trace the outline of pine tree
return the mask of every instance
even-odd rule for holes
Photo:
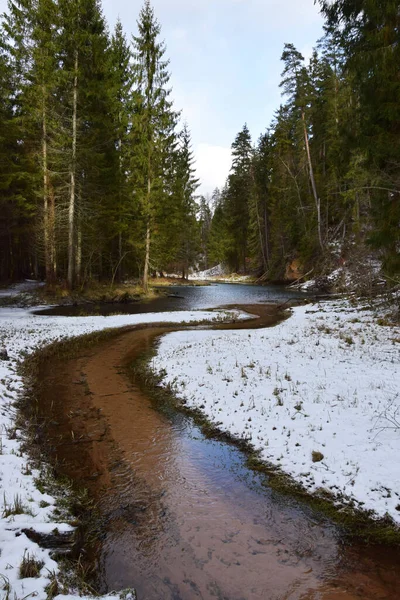
[[[400,273],[400,254],[398,249],[400,241],[400,179],[398,175],[400,162],[400,83],[398,75],[398,67],[400,60],[400,42],[399,9],[397,0],[383,0],[379,2],[372,0],[361,2],[357,0],[337,0],[333,2],[319,1],[328,20],[327,24],[329,31],[340,40],[346,59],[346,67],[351,74],[358,93],[358,117],[360,124],[360,135],[356,160],[357,164],[363,161],[369,175],[367,186],[375,220],[375,230],[370,237],[373,244],[382,251],[386,269],[390,273]]]
[[[195,170],[193,166],[194,160],[193,153],[191,147],[191,136],[186,122],[180,135],[180,146],[178,150],[176,175],[175,173],[180,212],[179,227],[180,232],[179,241],[178,257],[182,266],[182,277],[187,279],[189,271],[189,267],[193,265],[197,257],[200,243],[199,230],[197,219],[198,207],[195,194],[200,182],[195,176]]]
[[[68,162],[64,169],[69,174],[65,185],[68,192],[68,267],[67,279],[69,287],[73,288],[81,276],[82,260],[82,253],[86,251],[89,258],[89,267],[97,255],[97,272],[101,275],[104,269],[103,260],[103,248],[106,240],[103,216],[108,197],[111,193],[110,185],[111,175],[117,167],[111,115],[110,80],[108,53],[108,41],[99,3],[95,0],[60,0],[62,22],[61,43],[62,47],[61,62],[63,74],[63,87],[60,92],[66,114],[63,145],[64,155]]]
[[[226,263],[230,252],[231,237],[230,236],[226,205],[227,191],[227,185],[221,192],[217,187],[212,194],[212,206],[213,212],[208,240],[208,251],[209,263],[213,266]]]
[[[253,182],[253,192],[251,199],[249,210],[249,223],[251,252],[254,259],[257,270],[261,270],[263,274],[267,273],[270,266],[270,247],[271,243],[270,236],[270,194],[271,172],[271,157],[272,149],[270,135],[267,133],[260,136],[257,147],[252,160],[251,171]]]
[[[212,214],[208,199],[201,195],[199,202],[199,216],[200,238],[200,270],[204,270],[208,269],[210,264],[209,255],[209,243],[212,218]]]
[[[237,272],[241,269],[246,272],[246,260],[248,248],[249,206],[250,200],[253,193],[253,183],[251,171],[251,164],[253,152],[250,133],[246,123],[243,128],[236,137],[232,145],[232,166],[228,181],[226,208],[231,238],[229,263]]]
[[[139,16],[138,25],[138,36],[133,37],[134,53],[134,72],[137,85],[137,105],[132,132],[132,155],[131,170],[133,171],[135,196],[140,204],[142,211],[145,231],[143,285],[145,292],[148,288],[148,283],[153,235],[159,224],[157,218],[160,208],[167,199],[165,192],[166,179],[172,175],[171,154],[175,149],[176,144],[175,127],[178,116],[173,110],[168,87],[169,75],[167,70],[168,62],[164,60],[165,46],[159,39],[161,29],[149,1],[146,0]]]
[[[300,52],[296,50],[293,44],[285,44],[284,50],[282,56],[282,61],[286,64],[282,75],[283,79],[280,85],[283,89],[286,96],[288,96],[291,107],[294,112],[299,112],[303,131],[305,151],[306,152],[309,176],[316,210],[318,238],[321,249],[325,248],[324,247],[322,228],[321,201],[317,189],[314,173],[313,161],[311,156],[309,136],[309,130],[306,113],[309,100],[309,81],[307,71],[304,65],[304,59]]]
[[[110,57],[111,88],[110,89],[112,109],[112,116],[114,131],[114,141],[117,152],[117,168],[115,174],[115,183],[116,193],[108,213],[111,220],[117,241],[117,268],[112,271],[114,276],[118,270],[119,280],[122,275],[122,264],[125,258],[133,250],[125,250],[130,233],[134,227],[134,220],[137,215],[132,210],[132,202],[130,201],[128,180],[130,147],[129,142],[129,133],[132,127],[132,113],[134,109],[133,96],[134,79],[131,65],[132,53],[124,33],[120,20],[118,20],[111,40]]]

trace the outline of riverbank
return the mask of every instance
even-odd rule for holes
[[[184,410],[171,394],[155,393],[152,378],[143,380],[142,362],[156,339],[172,330],[154,325],[116,333],[106,338],[102,335],[47,347],[33,363],[37,385],[34,389],[36,419],[47,421],[41,432],[41,448],[51,448],[51,465],[56,461],[58,471],[84,486],[98,511],[85,526],[97,540],[92,552],[85,534],[85,554],[98,577],[96,583],[100,591],[135,586],[139,598],[193,598],[193,588],[204,598],[212,597],[210,590],[219,590],[220,597],[252,599],[280,597],[295,586],[299,597],[330,599],[329,590],[347,590],[339,597],[347,600],[362,592],[364,600],[374,600],[378,597],[395,598],[399,580],[397,573],[399,550],[393,547],[367,545],[350,539],[318,510],[310,510],[305,502],[298,502],[291,487],[288,495],[277,491],[277,477],[267,477],[246,443],[240,443],[209,424],[200,411]],[[271,326],[284,317],[272,306],[246,306],[247,312],[261,315],[257,321],[234,324],[235,328],[243,325],[250,333],[261,324]],[[380,580],[379,573],[384,570],[385,581]],[[234,326],[216,324],[217,328]]]
[[[149,290],[145,292],[139,279],[122,283],[100,282],[92,282],[70,291],[65,285],[45,285],[45,283],[32,280],[28,280],[8,287],[0,288],[0,306],[32,306],[43,305],[80,306],[83,310],[87,307],[104,304],[116,304],[116,311],[118,306],[152,300],[169,294],[168,288],[176,286],[205,286],[210,284],[204,281],[190,281],[172,277],[162,277],[149,279]]]
[[[400,448],[400,396],[400,328],[381,324],[372,310],[365,305],[352,306],[348,301],[336,301],[293,308],[292,318],[268,330],[220,333],[213,331],[179,332],[163,337],[151,366],[157,374],[162,376],[162,386],[168,386],[189,408],[198,409],[218,428],[250,443],[258,452],[261,460],[279,467],[280,471],[289,475],[309,493],[328,498],[337,505],[367,512],[372,518],[387,519],[395,526],[400,525],[400,470],[398,459]]]
[[[0,589],[8,599],[19,600],[33,595],[39,600],[47,600],[49,589],[59,570],[58,564],[52,559],[50,550],[41,547],[22,531],[32,528],[41,534],[68,535],[73,529],[65,511],[60,511],[59,502],[65,503],[68,489],[59,490],[58,498],[44,490],[40,484],[43,474],[31,460],[27,452],[25,432],[16,421],[17,414],[16,403],[24,391],[21,376],[18,370],[19,362],[39,348],[54,342],[110,328],[119,328],[143,323],[176,322],[174,323],[222,320],[227,318],[228,311],[199,311],[101,317],[57,317],[33,316],[28,310],[16,308],[1,308],[0,313],[0,412],[1,446],[0,458],[2,509],[0,521]],[[65,599],[73,597],[65,590],[59,589],[55,595]],[[228,315],[235,319],[241,318],[237,310]]]
[[[185,331],[167,335],[161,342],[160,353],[150,364],[188,407],[206,416],[214,431],[223,430],[259,450],[257,458],[269,464],[279,465],[281,472],[287,473],[310,493],[329,498],[339,508],[344,505],[370,512],[371,517],[387,517],[387,524],[398,525],[399,475],[397,467],[398,429],[387,423],[393,417],[396,424],[396,392],[400,387],[398,368],[400,330],[379,323],[376,315],[366,306],[353,306],[347,302],[330,302],[293,308],[293,317],[270,329],[255,331]],[[51,342],[96,331],[146,322],[210,320],[209,312],[181,312],[111,317],[35,317],[27,310],[3,307],[0,311],[0,331],[1,347],[0,376],[2,443],[0,458],[2,485],[5,492],[0,530],[1,545],[4,551],[0,557],[0,589],[15,591],[17,600],[34,591],[40,600],[48,599],[46,590],[58,568],[47,550],[41,548],[21,530],[32,528],[46,535],[57,528],[57,535],[70,533],[73,527],[64,511],[55,516],[59,508],[56,496],[39,487],[40,473],[24,451],[24,433],[15,422],[15,401],[22,392],[22,381],[17,371],[18,361],[39,346],[46,346]],[[20,568],[25,556],[34,556],[38,577],[20,578]],[[226,312],[215,313],[217,319],[226,318]]]

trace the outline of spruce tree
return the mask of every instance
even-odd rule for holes
[[[131,169],[133,174],[134,194],[141,207],[144,226],[144,253],[143,286],[147,292],[153,237],[159,225],[158,215],[163,204],[169,199],[165,193],[165,181],[171,174],[171,153],[175,151],[176,141],[175,130],[177,115],[173,109],[168,86],[169,76],[168,69],[168,61],[164,60],[165,45],[160,39],[161,28],[155,16],[149,0],[146,0],[138,19],[138,35],[133,38],[134,72],[136,83],[136,98],[137,102],[132,131],[132,152]]]
[[[113,126],[114,130],[114,142],[117,152],[117,167],[114,175],[116,192],[110,204],[108,215],[112,224],[112,239],[117,242],[117,255],[116,266],[113,270],[113,275],[117,274],[121,280],[124,259],[132,252],[132,246],[128,251],[127,246],[130,236],[134,234],[135,222],[137,215],[133,209],[129,194],[129,157],[130,153],[129,140],[129,133],[132,127],[132,113],[134,109],[133,92],[134,80],[131,63],[132,53],[123,30],[120,20],[118,20],[111,41],[110,54],[109,58],[110,62],[111,86],[110,88]]]
[[[246,260],[248,248],[249,206],[253,192],[253,182],[251,170],[251,166],[253,151],[250,133],[246,123],[243,128],[236,137],[232,145],[232,163],[231,172],[228,179],[226,207],[231,239],[229,261],[232,267],[238,272],[241,268],[246,273]]]
[[[117,167],[111,115],[110,78],[108,55],[108,41],[99,2],[95,0],[59,0],[62,20],[61,37],[62,52],[60,59],[62,67],[63,85],[60,91],[65,113],[63,133],[64,157],[67,161],[63,170],[68,173],[65,185],[67,192],[68,215],[67,254],[67,279],[69,287],[73,288],[81,276],[83,252],[88,256],[90,270],[96,263],[96,271],[101,276],[105,268],[103,262],[103,250],[107,239],[103,216],[108,197],[112,192],[110,188],[111,176]]]
[[[182,266],[182,277],[187,279],[189,271],[189,267],[193,265],[197,257],[200,245],[199,230],[197,219],[198,206],[196,200],[196,191],[199,185],[199,180],[195,177],[194,160],[193,153],[191,147],[191,137],[187,124],[185,123],[179,138],[180,144],[178,151],[177,159],[176,180],[180,211],[180,234],[178,256]]]
[[[327,19],[328,30],[339,38],[346,57],[346,67],[351,74],[358,93],[358,116],[360,124],[359,155],[364,155],[364,161],[369,175],[368,190],[372,204],[375,227],[370,240],[383,253],[384,265],[388,272],[392,274],[400,272],[400,254],[398,249],[400,241],[400,180],[399,176],[400,154],[399,126],[400,120],[400,83],[398,75],[398,68],[400,61],[399,5],[397,0],[367,0],[363,3],[356,0],[336,0],[332,2],[319,0]]]
[[[307,108],[309,104],[309,93],[310,91],[308,73],[304,65],[304,59],[300,52],[295,48],[293,44],[285,44],[284,50],[281,58],[285,65],[282,75],[283,79],[280,85],[283,89],[286,96],[288,96],[291,107],[294,112],[298,112],[300,116],[304,139],[304,145],[307,159],[308,171],[316,210],[318,238],[321,249],[324,248],[322,228],[321,200],[317,189],[313,163],[310,147],[309,132],[309,126],[307,120]]]

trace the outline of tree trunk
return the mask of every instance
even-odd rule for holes
[[[268,271],[270,263],[269,248],[269,223],[267,206],[267,202],[265,200],[264,202],[264,235],[265,253],[267,268]]]
[[[75,275],[75,279],[78,286],[81,282],[81,278],[82,256],[82,229],[81,224],[78,218],[77,235],[76,260]]]
[[[43,227],[44,241],[45,275],[47,283],[53,283],[54,279],[54,263],[52,259],[52,245],[51,241],[54,236],[52,234],[52,222],[50,217],[49,202],[49,183],[48,160],[47,129],[46,93],[46,88],[42,85],[42,151],[43,173]]]
[[[118,238],[118,252],[119,256],[118,273],[118,280],[121,284],[122,278],[122,268],[123,252],[122,233],[120,230]]]
[[[122,267],[123,245],[122,234],[121,229],[122,225],[121,204],[121,184],[123,175],[122,174],[122,140],[120,137],[117,144],[119,156],[118,159],[119,170],[118,185],[118,212],[119,210],[118,218],[119,222],[118,245],[118,280],[121,284],[122,278]],[[118,113],[118,120],[120,126],[121,124],[121,112]]]
[[[147,210],[147,216],[146,239],[145,259],[143,279],[143,284],[144,292],[147,293],[148,291],[148,280],[149,272],[150,256],[151,234],[150,208],[151,206],[151,156],[149,150],[148,159],[148,169],[147,192],[147,200],[146,204]]]
[[[75,54],[74,73],[73,96],[72,134],[72,153],[70,173],[70,192],[68,218],[69,233],[68,238],[68,274],[67,278],[68,286],[71,290],[73,288],[75,281],[75,204],[76,182],[76,157],[77,135],[77,111],[78,89],[78,52],[76,49]]]
[[[148,291],[148,278],[149,274],[150,252],[151,233],[150,228],[150,217],[148,217],[146,232],[146,242],[145,261],[144,265],[143,284],[144,292],[147,293]]]
[[[320,199],[317,192],[310,152],[308,134],[305,119],[305,114],[302,110],[302,116],[304,135],[307,156],[309,171],[311,185],[316,207],[317,212],[317,216],[318,236],[321,249],[324,249],[322,238],[321,223],[321,210]]]

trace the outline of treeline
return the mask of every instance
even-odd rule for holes
[[[322,271],[339,265],[342,260],[363,248],[365,253],[372,252],[382,260],[385,274],[392,275],[400,272],[400,16],[398,1],[391,0],[338,0],[334,2],[319,2],[326,17],[326,32],[308,63],[292,44],[286,44],[282,55],[283,69],[281,86],[285,101],[278,110],[269,130],[253,145],[247,125],[239,132],[232,146],[233,163],[226,185],[213,194],[214,215],[205,232],[209,263],[226,262],[236,271],[255,271],[276,279],[283,278],[288,264],[295,259],[299,260],[304,272],[312,268]]]
[[[194,174],[189,128],[179,123],[179,113],[174,109],[170,96],[168,65],[158,23],[148,0],[144,4],[138,19],[138,33],[129,44],[119,21],[112,35],[108,33],[99,0],[16,0],[8,2],[8,13],[3,15],[0,36],[0,279],[10,280],[33,274],[51,283],[64,278],[71,288],[92,278],[116,279],[129,274],[141,275],[146,288],[150,271],[172,265],[186,272],[192,259],[194,241],[193,228],[197,230],[195,194],[198,184]]]
[[[385,273],[391,278],[400,272],[400,43],[398,2],[393,0],[319,0],[326,19],[326,31],[308,63],[292,44],[285,44],[281,87],[284,99],[269,128],[254,145],[246,125],[238,134],[232,146],[233,164],[224,189],[215,191],[211,200],[198,197],[189,130],[173,106],[170,95],[168,65],[159,25],[148,0],[138,16],[138,33],[129,43],[119,22],[110,36],[98,0],[9,0],[9,11],[3,17],[0,36],[0,280],[10,280],[34,274],[50,283],[65,279],[71,288],[92,279],[116,280],[128,276],[142,276],[145,288],[150,273],[171,270],[187,275],[189,267],[208,268],[223,261],[234,271],[253,272],[275,280],[283,277],[288,264],[297,259],[303,270],[327,270],[360,248],[381,258]]]

